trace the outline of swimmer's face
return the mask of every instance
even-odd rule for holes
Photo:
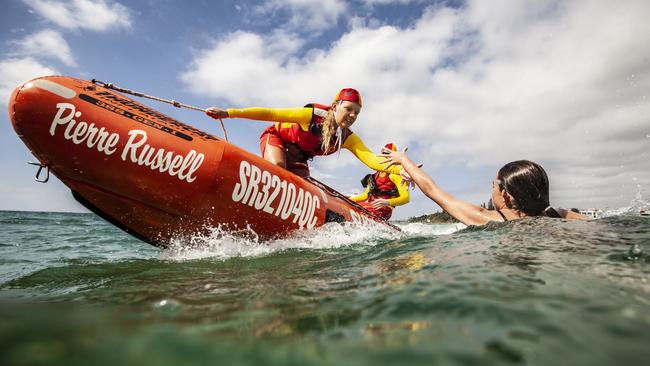
[[[504,200],[501,187],[500,186],[498,177],[495,177],[492,183],[492,191],[491,196],[493,205],[495,209],[500,210],[506,208],[505,200]]]
[[[342,128],[349,128],[356,120],[361,109],[360,105],[356,103],[348,101],[343,101],[335,103],[335,119],[338,126]]]

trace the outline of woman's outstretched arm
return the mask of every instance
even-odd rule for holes
[[[438,186],[436,182],[425,172],[406,156],[405,152],[395,152],[388,150],[383,150],[384,154],[380,155],[385,158],[385,162],[392,164],[401,164],[404,169],[412,178],[414,183],[421,189],[424,194],[435,202],[445,211],[466,225],[483,225],[490,221],[503,221],[499,214],[495,211],[488,210],[472,203],[458,199]]]
[[[360,202],[365,201],[368,197],[368,196],[370,189],[368,185],[363,192],[357,195],[350,196],[349,199],[355,202]]]
[[[353,133],[343,142],[342,147],[347,149],[351,152],[363,163],[371,169],[377,171],[385,171],[391,174],[395,174],[399,175],[402,169],[396,166],[392,166],[381,162],[382,159],[369,149],[363,142],[357,134]]]
[[[211,117],[216,119],[225,118],[242,118],[263,121],[289,123],[295,123],[299,124],[303,130],[307,130],[311,121],[313,112],[313,108],[306,107],[294,108],[267,108],[257,107],[237,109],[233,108],[225,109],[214,107],[206,109],[206,114]]]

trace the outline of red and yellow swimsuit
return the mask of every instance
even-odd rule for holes
[[[305,107],[280,109],[264,108],[227,109],[230,118],[241,118],[277,122],[265,129],[260,138],[260,146],[263,154],[267,145],[277,146],[286,151],[290,145],[295,145],[306,158],[301,163],[306,165],[307,159],[317,155],[328,155],[337,151],[336,143],[332,143],[329,152],[322,151],[321,144],[320,126],[327,114],[329,107],[317,104],[310,104]],[[356,134],[347,128],[343,134],[341,146],[354,154],[357,158],[371,169],[381,171],[385,169],[387,164],[381,164],[382,159],[369,149]],[[386,170],[393,174],[400,174],[401,167],[392,166]],[[287,169],[292,170],[289,163]]]
[[[406,186],[402,182],[402,177],[398,174],[390,174],[382,172],[377,172],[368,178],[374,180],[373,184],[367,182],[365,191],[361,194],[350,197],[351,200],[357,202],[374,214],[386,220],[391,217],[393,208],[402,205],[409,203],[410,199],[410,194]],[[388,199],[389,207],[375,208],[372,206],[372,202],[378,199]]]

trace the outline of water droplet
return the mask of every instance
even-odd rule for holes
[[[637,315],[636,311],[632,308],[631,308],[627,307],[629,308],[624,308],[621,313],[622,313],[623,316],[630,318],[636,318],[637,316]]]
[[[639,258],[642,254],[642,248],[638,245],[633,243],[628,252],[628,256],[627,259],[630,260],[638,260]]]
[[[167,311],[173,311],[179,308],[181,304],[177,301],[173,299],[164,299],[155,303],[154,306],[155,309]]]

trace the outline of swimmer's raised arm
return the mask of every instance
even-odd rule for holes
[[[461,200],[440,188],[434,180],[406,155],[406,149],[400,152],[395,152],[388,150],[382,150],[385,161],[391,165],[401,165],[411,177],[413,181],[422,191],[425,195],[437,203],[441,208],[466,225],[483,225],[490,221],[504,221],[496,211],[492,211],[466,201]]]

